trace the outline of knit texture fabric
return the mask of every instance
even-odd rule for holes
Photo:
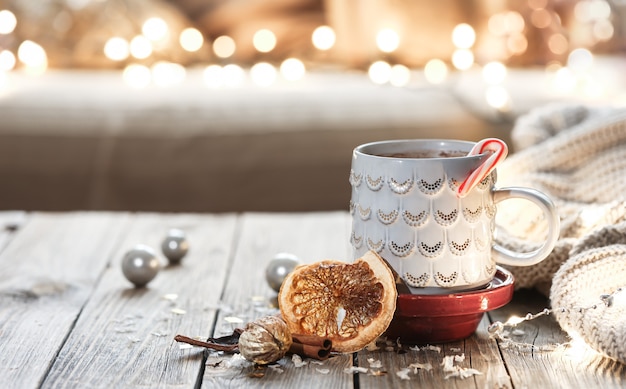
[[[564,105],[550,105],[530,112],[518,120],[512,132],[512,145],[515,152],[498,167],[498,186],[523,186],[535,188],[547,194],[557,206],[561,222],[560,237],[553,252],[539,264],[527,267],[511,267],[518,287],[536,288],[549,296],[556,320],[571,337],[581,337],[590,347],[611,358],[626,363],[626,109]],[[520,251],[529,251],[537,246],[545,234],[546,228],[541,212],[527,201],[508,200],[499,205],[497,220],[507,231],[498,231],[498,241],[504,246]]]

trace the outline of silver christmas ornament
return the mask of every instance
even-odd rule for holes
[[[124,254],[122,262],[122,272],[127,279],[137,287],[143,287],[148,284],[151,280],[155,278],[159,271],[161,266],[160,262],[155,253],[150,247],[143,245],[138,245]]]
[[[269,285],[274,291],[279,292],[282,283],[287,275],[294,270],[294,268],[300,264],[300,261],[298,257],[289,253],[278,253],[269,263],[265,271],[266,280]]]
[[[171,229],[166,236],[162,242],[161,247],[163,253],[170,263],[174,264],[179,263],[182,259],[187,253],[189,249],[189,244],[186,237],[184,231],[177,229]]]

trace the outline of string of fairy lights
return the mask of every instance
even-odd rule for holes
[[[379,59],[374,59],[367,70],[367,75],[374,84],[406,87],[417,79],[431,85],[439,85],[448,82],[452,74],[480,69],[485,86],[485,100],[490,107],[504,111],[510,108],[510,95],[503,85],[509,70],[508,61],[525,53],[529,45],[527,30],[532,28],[541,32],[550,57],[556,58],[545,63],[545,70],[550,76],[552,87],[562,95],[582,90],[583,94],[593,97],[602,94],[603,85],[591,78],[589,70],[594,63],[594,55],[590,49],[596,44],[609,41],[615,34],[611,5],[605,0],[581,0],[575,3],[573,13],[580,27],[566,34],[560,26],[560,15],[550,7],[550,0],[527,0],[527,12],[523,15],[519,12],[511,10],[496,13],[488,18],[486,32],[480,36],[481,45],[477,46],[478,34],[474,27],[466,23],[457,24],[449,34],[455,49],[448,58],[431,58],[419,69],[386,60],[388,54],[394,53],[402,43],[402,36],[392,28],[382,28],[376,35],[376,46],[381,54]],[[279,61],[262,61],[246,66],[229,61],[237,51],[237,42],[231,37],[222,35],[209,42],[199,30],[193,27],[184,28],[173,40],[173,31],[163,18],[151,17],[143,22],[140,33],[133,36],[112,36],[103,44],[102,51],[112,66],[124,64],[122,74],[124,82],[131,88],[145,88],[151,85],[166,87],[179,85],[185,80],[188,68],[180,64],[155,58],[151,65],[148,61],[162,46],[174,44],[191,53],[210,48],[212,60],[203,65],[203,83],[209,88],[237,88],[249,81],[260,87],[269,87],[281,81],[297,82],[305,78],[308,72],[306,60],[292,57]],[[7,72],[21,71],[33,74],[43,74],[48,68],[47,53],[43,46],[31,40],[25,40],[9,48],[7,43],[16,39],[5,39],[14,32],[19,20],[11,10],[0,10],[0,88]],[[311,42],[315,50],[322,52],[332,50],[337,40],[334,29],[322,24],[311,33]],[[254,49],[260,54],[272,52],[278,44],[276,35],[270,29],[260,29],[251,37]],[[482,54],[486,46],[490,48],[489,59]]]

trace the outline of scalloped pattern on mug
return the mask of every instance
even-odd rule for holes
[[[350,199],[349,206],[349,213],[352,215],[354,215],[355,209],[355,203],[351,200]]]
[[[462,271],[462,277],[465,283],[470,285],[473,284],[477,283],[481,276],[481,269],[475,269],[467,270],[467,269]]]
[[[428,182],[423,179],[421,179],[417,181],[417,185],[420,191],[425,194],[429,195],[433,195],[439,192],[443,187],[444,179],[440,178],[431,183]]]
[[[424,256],[430,258],[434,258],[438,256],[442,253],[444,246],[443,242],[440,241],[434,245],[430,246],[423,242],[419,242],[418,247],[419,252]]]
[[[484,190],[490,187],[492,182],[492,175],[490,174],[488,175],[476,185],[476,187],[482,190]]]
[[[399,244],[393,241],[390,241],[388,245],[388,249],[395,255],[398,257],[405,257],[409,255],[413,252],[415,246],[413,242],[408,242],[404,244]]]
[[[381,209],[379,209],[376,214],[380,222],[384,223],[382,224],[388,225],[394,223],[397,219],[399,214],[398,210],[392,210],[392,211],[388,213],[384,213]]]
[[[375,179],[373,178],[369,175],[367,175],[365,180],[367,185],[369,189],[373,191],[377,191],[381,189],[383,186],[384,182],[384,178],[383,176],[379,176],[379,177]]]
[[[359,203],[357,206],[357,211],[361,219],[364,220],[364,221],[369,219],[371,214],[371,207],[363,208]]]
[[[414,287],[426,287],[430,280],[430,276],[428,273],[424,273],[420,275],[417,276],[412,274],[408,272],[406,272],[403,278],[404,280],[409,286]]]
[[[362,176],[362,174],[358,174],[353,170],[350,171],[349,181],[352,186],[357,187],[361,184]]]
[[[428,210],[423,210],[416,214],[412,213],[405,209],[402,213],[402,217],[406,224],[412,227],[418,227],[424,224],[428,219]]]
[[[460,256],[465,255],[465,254],[470,247],[471,243],[471,239],[467,238],[464,242],[459,243],[454,241],[449,241],[448,245],[449,247],[450,252],[451,252],[456,255]]]
[[[496,205],[492,203],[493,204],[488,204],[484,206],[484,209],[486,214],[489,219],[493,219],[495,217],[497,209]]]
[[[474,239],[474,243],[476,248],[479,252],[485,251],[488,247],[488,241],[481,238],[483,237],[476,235]]]
[[[440,286],[443,287],[448,287],[455,286],[453,285],[457,282],[458,276],[458,272],[455,271],[447,275],[445,275],[437,270],[434,275],[435,282]]]
[[[363,243],[363,236],[359,236],[357,237],[355,232],[352,232],[351,237],[351,241],[355,248],[357,248],[357,249],[361,247]]]
[[[457,220],[458,216],[458,209],[455,209],[448,213],[447,214],[440,210],[435,210],[434,214],[434,218],[439,225],[446,226],[452,225]]]
[[[456,179],[452,177],[450,177],[447,182],[450,189],[455,193],[459,192],[458,191],[459,185],[460,187],[461,182]]]
[[[384,249],[385,242],[382,239],[376,242],[374,242],[371,238],[367,238],[366,242],[369,249],[379,253]]]
[[[496,270],[496,264],[494,261],[492,264],[488,265],[485,266],[485,272],[490,276],[495,276]]]
[[[483,206],[479,205],[475,210],[472,210],[465,206],[462,210],[462,214],[466,221],[470,223],[475,223],[479,220],[481,215],[482,215],[483,210]]]
[[[401,183],[391,177],[388,181],[389,188],[395,193],[400,194],[405,194],[407,193],[413,188],[414,184],[414,180],[411,178],[409,178],[405,181]]]

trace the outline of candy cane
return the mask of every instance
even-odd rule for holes
[[[465,197],[469,192],[473,188],[489,174],[493,171],[498,164],[508,155],[508,147],[502,140],[495,138],[487,138],[475,144],[471,151],[470,151],[467,156],[478,155],[488,152],[492,154],[461,183],[458,189],[458,197]]]

